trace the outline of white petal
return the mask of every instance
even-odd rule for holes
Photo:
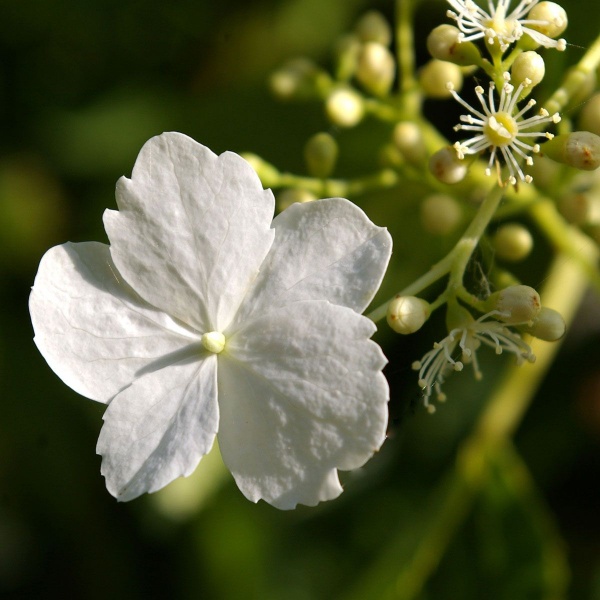
[[[223,458],[245,496],[255,502],[261,498],[278,508],[291,509],[299,503],[312,506],[323,500],[334,498],[342,492],[335,469],[349,470],[362,466],[384,442],[387,420],[388,387],[381,370],[387,361],[378,346],[369,339],[375,329],[374,324],[350,309],[323,302],[299,302],[279,309],[246,325],[229,340],[226,350],[219,358],[219,401],[221,416],[219,443]]]
[[[188,353],[198,351],[200,338],[145,302],[123,281],[112,261],[108,246],[94,242],[75,244],[69,243],[50,249],[42,259],[30,298],[30,310],[37,346],[49,365],[66,384],[86,397],[106,403],[118,392],[133,381],[141,372],[158,368],[166,361],[173,361]]]
[[[104,424],[97,444],[97,453],[102,455],[102,473],[105,477],[108,490],[120,501],[128,501],[144,493],[157,491],[178,477],[191,475],[200,460],[211,449],[216,433],[219,419],[216,392],[216,374],[217,360],[214,354],[199,360],[181,362],[140,378],[118,395],[108,407],[104,416]]]
[[[360,208],[345,199],[335,198],[300,204],[294,204],[277,216],[273,222],[275,230],[275,240],[253,288],[236,318],[236,323],[241,323],[252,314],[259,314],[265,310],[300,300],[325,300],[362,312],[368,305],[379,287],[390,258],[392,246],[391,237],[385,228],[375,226]]]
[[[207,148],[179,133],[165,133],[148,141],[141,150],[130,179],[122,177],[117,184],[117,199],[119,211],[106,211],[104,221],[109,238],[114,262],[126,280],[145,300],[201,331],[223,330],[235,313],[272,243],[274,233],[269,230],[274,209],[274,200],[271,191],[263,189],[254,171],[244,159],[230,152],[217,156]]]

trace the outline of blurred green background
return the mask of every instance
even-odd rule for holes
[[[380,598],[411,555],[437,509],[430,497],[481,408],[502,364],[485,362],[486,382],[477,384],[468,376],[449,383],[449,404],[433,418],[420,408],[416,378],[409,365],[439,337],[440,321],[429,324],[418,338],[398,341],[382,334],[392,398],[390,439],[363,471],[344,476],[346,491],[338,501],[285,513],[246,501],[212,454],[195,477],[162,493],[121,506],[105,491],[95,447],[104,407],[77,396],[53,375],[33,344],[26,299],[40,259],[47,248],[65,241],[106,240],[100,219],[105,208],[114,208],[114,184],[121,175],[129,175],[139,148],[149,137],[167,130],[180,130],[217,151],[253,151],[282,168],[303,173],[302,148],[307,136],[324,129],[337,136],[342,147],[340,173],[367,173],[375,164],[374,148],[390,131],[370,121],[352,132],[340,132],[327,123],[320,104],[282,104],[270,97],[266,84],[269,72],[290,57],[307,55],[327,66],[332,42],[368,8],[378,8],[391,19],[392,3],[363,0],[175,0],[0,0],[0,598],[72,598],[277,599]],[[544,569],[567,559],[571,570],[570,598],[600,598],[600,307],[592,294],[519,431],[515,442],[541,491],[522,495],[499,472],[478,498],[421,597],[439,600],[550,598],[542,582]],[[413,190],[403,190],[358,200],[377,223],[391,228],[396,249],[389,286],[396,289],[424,269],[445,249],[440,242],[416,234]],[[576,45],[554,61],[549,77],[556,80],[563,61],[574,63],[600,30],[596,2],[563,2],[569,13],[568,41]],[[424,37],[430,27],[446,20],[444,2],[423,2],[417,31],[418,57],[425,61]]]

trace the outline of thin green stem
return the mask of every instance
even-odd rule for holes
[[[405,93],[413,89],[416,85],[415,74],[415,59],[412,18],[413,16],[413,4],[412,0],[396,0],[396,53],[399,72],[399,88],[401,93]]]

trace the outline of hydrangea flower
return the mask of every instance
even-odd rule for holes
[[[182,134],[168,133],[149,140],[140,152],[130,179],[121,177],[116,188],[118,211],[107,210],[103,219],[111,246],[93,242],[63,245],[50,249],[42,259],[29,302],[36,344],[51,367],[66,384],[86,397],[108,404],[97,448],[109,491],[122,502],[161,488],[177,477],[189,475],[212,446],[217,433],[222,457],[244,495],[256,503],[260,498],[283,510],[334,498],[342,492],[337,471],[361,467],[383,443],[387,424],[388,385],[381,371],[387,360],[371,338],[376,326],[362,314],[381,282],[392,249],[388,231],[375,226],[357,206],[340,198],[293,205],[273,220],[274,199],[245,160],[229,151],[219,156]]]
[[[491,311],[476,319],[464,308],[458,311],[460,317],[459,325],[451,329],[448,335],[439,342],[435,342],[432,350],[428,351],[421,360],[413,363],[412,368],[419,372],[419,384],[424,394],[424,404],[429,412],[435,412],[435,406],[429,402],[434,391],[439,402],[445,402],[446,396],[442,390],[442,386],[449,374],[454,371],[462,371],[465,364],[472,364],[475,378],[480,381],[482,375],[477,358],[477,351],[482,344],[493,348],[498,356],[505,351],[515,355],[518,364],[535,361],[535,356],[529,346],[518,334],[494,318],[506,314],[499,311]],[[461,358],[456,359],[452,357],[458,348]]]
[[[509,82],[510,78],[509,72],[504,74],[505,82],[501,92],[498,108],[496,109],[494,97],[495,84],[490,82],[487,102],[484,93],[484,89],[478,85],[475,90],[483,111],[477,110],[459,96],[452,85],[448,83],[448,88],[455,100],[472,113],[460,116],[461,123],[454,127],[455,131],[470,131],[476,133],[471,139],[453,144],[459,159],[464,159],[465,155],[478,153],[489,148],[491,152],[486,173],[489,177],[493,163],[498,164],[498,153],[502,156],[509,170],[509,183],[513,185],[517,183],[517,178],[528,183],[532,181],[532,176],[524,174],[519,163],[522,159],[528,166],[534,163],[529,153],[538,153],[541,147],[537,144],[528,144],[521,138],[554,138],[553,134],[539,130],[540,126],[549,123],[557,124],[560,120],[560,114],[550,115],[545,109],[541,109],[539,115],[523,119],[524,114],[537,103],[531,98],[522,109],[518,109],[517,102],[523,89],[531,83],[527,79],[515,89]]]
[[[472,0],[447,0],[456,12],[448,10],[446,15],[456,21],[458,27],[461,31],[460,41],[472,41],[485,38],[488,43],[492,45],[497,42],[502,52],[506,51],[511,44],[517,41],[525,34],[529,35],[536,43],[547,48],[555,48],[562,52],[567,48],[565,39],[556,40],[530,26],[562,31],[566,26],[566,16],[563,16],[564,10],[554,17],[552,22],[546,19],[529,19],[525,18],[540,0],[521,0],[517,6],[512,12],[508,13],[511,0],[498,0],[496,5],[488,0],[488,12],[481,8]]]

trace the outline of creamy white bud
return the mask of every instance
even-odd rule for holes
[[[546,341],[556,341],[562,338],[566,331],[566,325],[562,316],[558,311],[543,306],[540,311],[533,321],[532,325],[525,325],[519,328],[522,332],[527,333],[539,339]]]
[[[396,332],[402,334],[410,334],[419,330],[429,317],[431,312],[429,303],[421,299],[414,296],[404,296],[398,295],[388,304],[387,321],[390,327]]]
[[[383,15],[377,11],[373,10],[367,12],[360,18],[355,27],[356,34],[362,42],[376,42],[385,46],[389,46],[392,39],[391,27]]]
[[[349,88],[339,88],[330,94],[326,101],[325,105],[326,113],[331,122],[341,127],[352,127],[358,124],[362,119],[364,115],[364,107],[362,98],[357,92]]]
[[[508,324],[524,324],[533,321],[540,311],[541,307],[541,302],[538,292],[530,286],[522,285],[514,285],[494,293],[485,302],[486,309],[490,311],[497,311],[499,319]]]
[[[527,51],[520,54],[515,60],[510,71],[511,75],[511,83],[516,87],[527,81],[527,88],[531,88],[537,85],[543,80],[545,73],[545,64],[541,55],[534,51]]]
[[[273,73],[269,80],[269,85],[272,92],[276,97],[282,100],[309,97],[314,90],[315,84],[315,80],[319,72],[319,68],[311,61],[303,58],[299,58],[288,62],[282,67]]]
[[[455,184],[463,180],[467,173],[467,165],[464,160],[460,160],[457,156],[456,151],[453,147],[446,147],[441,149],[432,155],[429,160],[429,169],[435,178],[444,183],[449,184]]]
[[[426,149],[421,130],[415,123],[408,121],[404,121],[396,124],[393,133],[393,140],[395,145],[409,163],[414,164],[420,164],[425,160],[426,154]]]
[[[336,164],[338,153],[338,145],[335,139],[329,134],[325,132],[321,132],[314,135],[306,142],[304,150],[304,156],[308,171],[311,176],[322,178],[328,177],[332,172]]]
[[[567,29],[568,21],[566,11],[559,5],[553,2],[542,1],[535,5],[529,13],[528,20],[537,21],[544,21],[544,24],[529,24],[528,27],[545,35],[551,38],[555,38]]]
[[[508,223],[499,227],[492,239],[493,246],[498,257],[503,260],[514,262],[520,261],[526,258],[530,253],[533,247],[533,238],[529,230],[521,224],[513,223]]]
[[[462,210],[461,206],[453,197],[443,194],[435,194],[429,196],[422,201],[420,209],[421,222],[425,230],[430,233],[436,235],[446,235],[455,230],[462,220]]]
[[[600,165],[600,136],[588,131],[577,131],[567,134],[563,134],[556,137],[543,145],[543,150],[544,154],[553,160],[563,163],[580,170],[596,170]]]
[[[363,45],[360,53],[356,70],[356,78],[366,90],[378,96],[382,96],[388,93],[394,81],[396,69],[395,59],[391,52],[383,45],[377,42],[368,42]]]
[[[422,67],[419,73],[419,82],[426,96],[437,99],[442,99],[452,97],[448,84],[452,84],[452,89],[459,91],[462,87],[463,81],[463,76],[460,67],[450,62],[432,59]]]
[[[478,64],[480,60],[480,54],[478,49],[473,43],[461,41],[462,34],[459,29],[451,25],[443,24],[433,29],[427,39],[427,48],[432,57],[439,60],[451,62],[458,65],[463,66]]]

